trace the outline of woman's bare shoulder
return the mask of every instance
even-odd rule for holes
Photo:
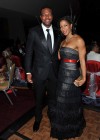
[[[84,41],[84,39],[79,35],[75,35],[76,39],[79,41]]]

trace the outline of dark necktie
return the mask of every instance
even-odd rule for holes
[[[49,32],[49,29],[46,29],[47,33],[48,31],[47,36],[47,46],[49,49],[50,53],[52,53],[52,47],[51,36]]]

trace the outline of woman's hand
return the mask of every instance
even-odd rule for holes
[[[80,77],[77,78],[74,82],[75,86],[80,87],[78,86],[82,86],[85,82],[86,80],[80,76]]]

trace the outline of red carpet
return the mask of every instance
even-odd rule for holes
[[[34,95],[32,91],[33,90],[27,90],[29,89],[24,90],[23,89],[16,91],[16,95],[18,96],[14,96],[12,93],[8,95],[11,97],[11,98],[14,104],[13,107],[10,103],[6,97],[5,94],[0,92],[0,133],[7,129],[12,123],[13,123],[21,117],[35,106],[35,102]]]

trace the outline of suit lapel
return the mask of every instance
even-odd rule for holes
[[[47,43],[43,30],[41,26],[40,27],[38,32],[39,36],[39,37],[43,46],[47,49],[49,49],[47,47]]]

